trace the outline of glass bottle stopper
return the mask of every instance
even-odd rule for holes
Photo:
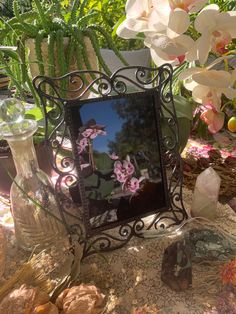
[[[24,135],[28,137],[31,133],[33,134],[37,129],[37,122],[29,119],[25,119],[25,109],[23,104],[20,100],[13,98],[8,98],[1,101],[0,104],[0,136],[4,138],[9,141],[14,137],[14,141],[18,135],[22,139]]]

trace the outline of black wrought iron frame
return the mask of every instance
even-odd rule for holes
[[[71,72],[61,77],[53,78],[42,76],[36,77],[33,81],[34,86],[40,98],[45,117],[45,141],[52,166],[58,177],[54,188],[60,201],[62,218],[67,221],[71,236],[77,236],[78,240],[84,242],[84,257],[99,251],[103,252],[122,247],[133,237],[143,237],[142,233],[144,230],[157,229],[163,230],[177,226],[184,220],[188,218],[182,199],[182,161],[179,152],[179,130],[172,92],[172,83],[173,69],[168,63],[158,68],[153,68],[134,66],[125,67],[119,69],[109,76],[99,71],[92,71],[84,70]],[[150,92],[157,91],[158,102],[160,102],[159,115],[160,119],[166,119],[170,133],[162,136],[160,131],[160,149],[166,171],[168,171],[167,192],[169,196],[169,206],[165,212],[159,211],[153,217],[151,223],[145,223],[144,217],[139,217],[108,230],[99,230],[99,234],[87,234],[83,217],[89,214],[80,206],[73,215],[69,210],[75,205],[68,192],[72,188],[72,184],[79,187],[79,190],[83,190],[83,180],[80,180],[81,174],[78,158],[74,157],[70,149],[65,148],[68,141],[75,153],[75,140],[70,140],[69,133],[69,118],[66,109],[68,105],[74,104],[87,97],[91,92],[96,93],[98,97],[110,98],[113,94],[122,96],[127,94],[129,85],[136,89],[136,93],[143,91]],[[126,70],[133,71],[133,77],[127,77]],[[80,193],[82,198],[85,198],[85,193]],[[86,204],[86,200],[82,199],[83,203]]]

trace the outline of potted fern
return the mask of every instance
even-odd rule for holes
[[[87,0],[62,1],[54,0],[48,1],[32,0],[29,10],[22,10],[22,0],[13,0],[12,8],[14,17],[10,18],[1,16],[0,39],[0,43],[4,45],[4,49],[0,50],[0,65],[11,79],[11,83],[15,91],[15,95],[23,99],[32,94],[33,100],[36,104],[36,108],[32,109],[28,114],[38,120],[43,118],[40,108],[40,102],[32,84],[32,78],[37,75],[61,76],[70,71],[78,69],[97,69],[99,65],[102,70],[109,74],[110,71],[101,55],[97,38],[97,34],[102,35],[110,47],[125,62],[119,52],[114,45],[111,38],[102,27],[95,25],[89,25],[90,18],[95,14],[89,10],[85,11]],[[43,127],[41,127],[39,136],[34,140],[43,139]],[[5,160],[9,160],[9,156],[4,154]],[[16,47],[18,49],[7,48],[6,46]],[[91,77],[84,77],[88,81]],[[41,149],[41,145],[37,146]]]
[[[7,73],[12,79],[18,93],[22,98],[25,90],[29,91],[34,97],[37,104],[38,100],[32,85],[32,78],[37,75],[61,76],[70,71],[78,69],[97,69],[99,65],[102,70],[109,74],[110,70],[101,54],[98,39],[98,35],[102,36],[109,46],[122,61],[125,64],[127,64],[114,44],[108,33],[101,26],[89,24],[95,13],[91,10],[86,10],[87,0],[80,1],[76,0],[60,1],[56,0],[48,1],[32,0],[32,10],[22,13],[20,5],[21,0],[13,0],[13,7],[14,17],[5,21],[4,25],[0,32],[0,41],[6,45],[17,46],[18,50],[14,53],[6,51],[0,54],[0,62],[5,65]],[[3,57],[7,55],[10,61],[6,62]]]

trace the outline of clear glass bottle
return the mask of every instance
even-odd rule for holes
[[[18,245],[22,248],[30,251],[36,248],[41,249],[53,244],[66,235],[66,230],[64,225],[60,222],[61,218],[56,197],[55,198],[54,190],[48,177],[43,171],[39,169],[35,150],[33,142],[33,135],[37,129],[37,124],[35,120],[24,120],[24,109],[21,103],[15,99],[6,99],[0,105],[0,116],[3,121],[0,125],[0,132],[3,138],[7,140],[10,146],[16,169],[17,174],[12,184],[10,193],[11,207],[15,228],[15,234]]]

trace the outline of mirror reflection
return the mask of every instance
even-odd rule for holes
[[[123,97],[84,102],[80,107],[72,107],[71,115],[75,131],[77,135],[76,144],[85,187],[86,196],[88,201],[89,223],[91,229],[122,222],[129,221],[158,212],[166,210],[166,198],[163,177],[164,173],[161,166],[159,144],[157,131],[154,95],[142,93]]]

